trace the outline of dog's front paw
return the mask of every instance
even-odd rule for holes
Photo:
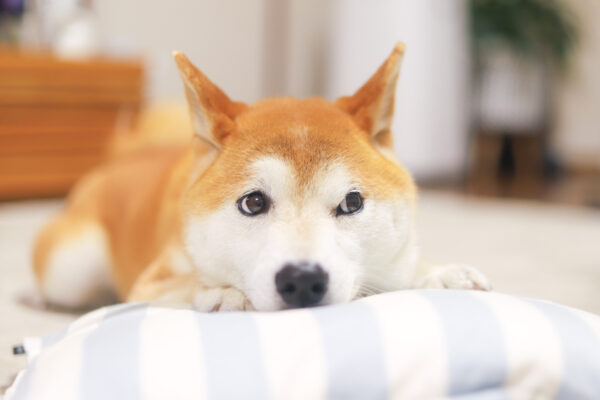
[[[425,288],[433,288],[440,289],[444,288],[451,289],[469,289],[489,291],[493,288],[488,278],[482,273],[475,268],[464,264],[449,264],[436,267],[427,274],[420,283],[418,287]]]
[[[232,287],[223,287],[221,288],[214,288],[202,290],[196,294],[193,305],[196,310],[206,312],[229,311],[246,311],[253,310],[253,306],[242,292]]]

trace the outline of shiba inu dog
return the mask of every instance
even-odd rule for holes
[[[428,266],[420,262],[414,220],[417,193],[413,180],[394,157],[391,130],[395,88],[405,45],[398,44],[384,63],[355,94],[330,102],[323,99],[272,98],[249,105],[231,100],[181,53],[173,53],[183,80],[195,136],[189,144],[182,146],[162,146],[136,150],[115,158],[88,174],[71,192],[66,210],[39,235],[34,254],[35,272],[42,295],[49,302],[70,308],[99,305],[115,294],[121,300],[136,300],[192,303],[199,310],[273,310],[345,302],[362,296],[400,289],[426,287],[443,288],[490,289],[487,278],[472,267],[461,265]]]

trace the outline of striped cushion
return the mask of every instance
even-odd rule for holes
[[[600,317],[551,303],[492,293],[443,290],[418,290],[383,294],[342,305],[269,313],[234,313],[206,314],[189,310],[152,307],[145,304],[127,304],[104,308],[83,316],[64,331],[38,339],[28,339],[24,342],[31,362],[7,393],[6,399],[257,399],[381,399],[385,398],[418,399],[458,398],[465,399],[600,399]]]

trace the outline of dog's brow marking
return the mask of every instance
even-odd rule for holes
[[[295,181],[293,172],[286,161],[277,157],[263,157],[253,162],[250,169],[255,180],[265,186],[264,189],[268,191],[273,195],[278,196],[288,194],[293,186]]]

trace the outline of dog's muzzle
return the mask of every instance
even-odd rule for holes
[[[277,291],[287,305],[294,307],[308,307],[317,305],[324,297],[327,291],[329,277],[319,264],[312,264],[304,262],[292,263],[285,264],[281,270],[275,275],[275,282]]]

